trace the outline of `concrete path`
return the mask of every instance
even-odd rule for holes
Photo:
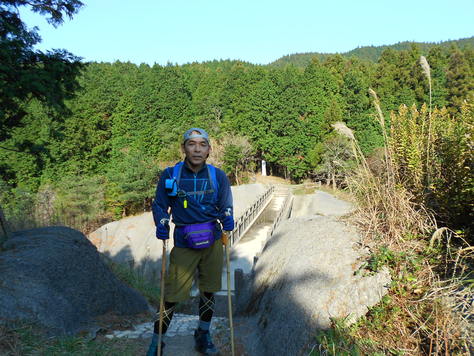
[[[233,292],[235,291],[234,273],[236,269],[240,269],[246,274],[250,273],[253,267],[255,258],[261,253],[267,241],[273,221],[278,213],[282,208],[285,200],[289,194],[289,188],[284,187],[277,187],[270,202],[253,225],[239,241],[231,248],[230,259],[230,285]],[[225,264],[222,276],[222,291],[217,295],[227,295],[227,269]]]
[[[341,200],[330,194],[322,191],[317,191],[313,194],[299,195],[295,196],[294,202],[291,215],[292,218],[317,215],[324,216],[332,216],[337,217],[345,215],[351,212],[353,206],[348,202]]]
[[[164,339],[166,345],[164,355],[194,356],[201,354],[194,350],[194,340],[193,335],[198,323],[198,316],[178,313],[175,313],[170,326]],[[147,342],[151,339],[153,332],[153,322],[149,322],[136,325],[131,330],[118,330],[110,333],[104,336],[109,339],[115,338],[142,339],[144,343],[148,346]],[[214,337],[216,346],[223,348],[228,346],[222,343],[228,343],[225,336],[228,332],[228,318],[214,317],[211,329],[211,333]]]

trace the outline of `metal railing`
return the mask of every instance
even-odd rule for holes
[[[236,312],[239,313],[244,311],[247,307],[253,292],[252,290],[254,281],[252,276],[255,271],[255,266],[257,261],[262,252],[260,250],[254,257],[252,269],[250,273],[244,273],[243,269],[239,268],[234,270],[235,300]],[[272,237],[276,229],[281,222],[289,217],[291,212],[293,201],[293,196],[290,189],[282,205],[267,234],[266,243]]]
[[[293,202],[293,196],[290,191],[283,203],[282,207],[278,213],[278,214],[274,221],[270,230],[268,231],[267,238],[268,239],[272,236],[275,230],[283,218],[288,218],[291,211],[292,206]]]
[[[274,191],[274,186],[272,186],[261,195],[258,198],[244,213],[240,216],[236,222],[234,230],[230,233],[229,238],[231,246],[238,242],[245,233],[252,225],[269,202],[272,195]]]

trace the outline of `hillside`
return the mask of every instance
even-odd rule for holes
[[[363,46],[341,54],[343,57],[355,57],[365,61],[376,62],[384,50],[390,49],[397,50],[397,51],[410,49],[412,45],[417,45],[425,56],[431,48],[435,46],[440,46],[446,48],[455,45],[461,48],[471,47],[474,48],[474,36],[471,37],[457,40],[446,41],[437,43],[412,42],[406,41],[397,43],[392,45],[374,46]],[[281,67],[288,64],[292,64],[298,67],[304,67],[310,63],[312,58],[316,56],[320,61],[337,53],[325,53],[311,52],[309,53],[298,53],[284,56],[269,64],[269,66],[276,67]]]

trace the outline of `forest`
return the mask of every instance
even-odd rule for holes
[[[19,17],[18,7],[26,4],[56,27],[84,6],[80,0],[54,2],[13,0],[0,3],[0,244],[12,230],[63,223],[87,233],[106,222],[149,210],[160,171],[181,159],[180,145],[183,132],[190,127],[203,127],[210,133],[213,152],[210,161],[224,169],[234,184],[250,183],[265,159],[270,174],[295,183],[320,181],[333,187],[335,193],[349,193],[357,208],[349,219],[363,232],[362,243],[370,252],[358,273],[373,273],[388,266],[392,279],[389,294],[354,325],[348,326],[336,319],[332,328],[314,336],[333,355],[401,355],[464,354],[473,343],[465,325],[472,322],[474,189],[473,148],[474,114],[474,50],[471,38],[437,45],[402,43],[392,46],[359,48],[344,54],[303,54],[286,56],[266,66],[229,60],[166,66],[128,63],[85,63],[67,50],[36,51],[33,46],[41,41],[36,29],[28,29]],[[19,340],[17,331],[12,330],[13,340]]]
[[[365,157],[377,157],[383,144],[383,135],[369,92],[369,87],[377,93],[381,109],[387,118],[387,128],[391,125],[390,115],[403,115],[398,110],[422,110],[424,104],[439,111],[440,121],[466,122],[459,131],[472,126],[472,100],[474,93],[474,49],[454,46],[431,46],[426,56],[432,74],[427,78],[420,63],[420,49],[416,44],[405,50],[385,49],[376,63],[351,56],[329,55],[323,61],[315,57],[307,66],[265,66],[229,60],[166,66],[116,62],[83,64],[77,78],[77,90],[64,100],[64,105],[53,107],[32,96],[18,103],[22,113],[20,123],[4,131],[0,147],[1,204],[8,219],[18,226],[63,222],[86,231],[101,222],[149,209],[157,178],[161,170],[179,160],[181,135],[188,127],[204,127],[213,137],[213,162],[222,166],[235,183],[246,183],[250,175],[258,171],[261,160],[267,161],[270,173],[298,183],[306,179],[330,182],[344,188],[346,176],[355,165],[349,142],[334,132],[334,123],[342,122],[353,131]],[[446,175],[433,182],[429,202],[440,219],[456,228],[465,228],[472,215],[472,171],[467,171],[462,175]],[[451,152],[432,152],[449,173],[465,162]],[[408,153],[407,168],[416,165],[416,152]],[[421,189],[412,181],[415,196]]]

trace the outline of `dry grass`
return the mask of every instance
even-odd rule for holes
[[[257,183],[266,184],[285,185],[289,185],[291,184],[290,180],[284,180],[286,179],[280,177],[267,175],[268,176],[263,176],[259,173],[256,173],[254,177],[254,181]]]
[[[393,283],[387,302],[372,309],[366,318],[350,334],[361,342],[360,347],[366,354],[382,351],[386,354],[430,355],[461,355],[468,354],[469,342],[469,320],[474,320],[474,312],[472,302],[473,277],[469,274],[473,269],[474,247],[469,246],[462,238],[446,228],[439,228],[432,214],[411,194],[398,174],[398,168],[394,160],[381,108],[375,92],[371,91],[377,113],[377,119],[383,131],[385,140],[383,160],[377,164],[385,169],[373,169],[363,155],[354,136],[339,124],[337,130],[351,139],[354,153],[359,163],[359,168],[348,180],[348,187],[358,202],[358,207],[351,219],[365,232],[364,242],[372,251],[373,256],[380,252],[382,248],[392,252],[385,261],[391,269]],[[373,340],[371,346],[364,346],[363,340]]]
[[[377,244],[387,246],[392,249],[399,250],[404,250],[409,244],[413,248],[420,248],[417,241],[410,237],[426,233],[432,230],[434,226],[434,221],[428,212],[413,203],[411,194],[400,186],[392,185],[383,178],[367,175],[366,171],[357,171],[348,181],[352,193],[359,198],[359,203],[358,208],[354,216],[354,220],[357,225],[364,227],[365,235],[364,243],[369,244],[375,235]]]

